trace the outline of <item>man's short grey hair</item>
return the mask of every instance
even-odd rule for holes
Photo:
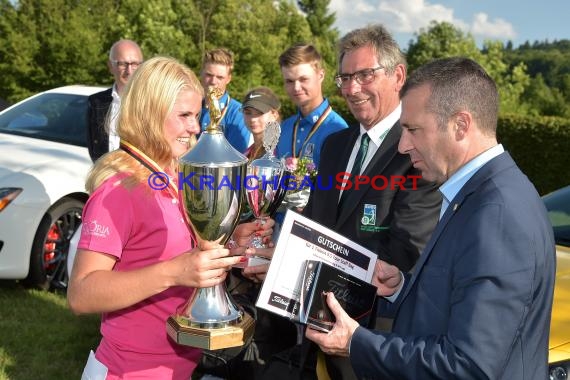
[[[371,46],[376,55],[379,64],[383,66],[387,74],[393,74],[398,64],[407,65],[405,56],[400,49],[398,44],[385,27],[380,24],[374,24],[351,31],[341,38],[338,44],[338,57],[339,73],[342,60],[347,52],[366,46]]]

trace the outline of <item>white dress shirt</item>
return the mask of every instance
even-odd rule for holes
[[[372,129],[367,130],[360,124],[360,134],[354,145],[345,171],[354,175],[358,175],[364,172],[366,168],[376,153],[388,133],[394,124],[399,120],[401,113],[401,102],[389,115],[371,128]],[[360,148],[361,138],[364,133],[368,133],[370,140],[366,156],[361,169],[361,173],[351,173],[357,155]],[[339,201],[343,191],[342,188],[339,195]]]
[[[120,139],[116,131],[117,121],[120,105],[121,100],[116,88],[116,86],[114,83],[112,91],[112,97],[113,99],[111,105],[110,112],[108,120],[109,142],[109,151],[113,151],[119,148],[120,143]]]

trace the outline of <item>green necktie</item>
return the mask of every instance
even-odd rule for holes
[[[368,134],[364,133],[361,137],[360,145],[351,173],[354,176],[361,174],[362,166],[365,160],[368,149],[370,138]]]
[[[366,157],[368,149],[370,138],[368,134],[364,133],[361,138],[360,146],[351,171],[352,177],[359,175],[362,169],[362,166]],[[339,203],[339,209],[341,208],[348,195],[351,190],[345,189],[342,193]]]

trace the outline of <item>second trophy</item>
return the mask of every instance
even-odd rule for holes
[[[263,145],[266,152],[264,156],[249,163],[247,169],[246,186],[246,199],[254,217],[263,224],[279,206],[283,199],[287,190],[283,180],[283,176],[285,172],[283,163],[274,156],[273,152],[280,137],[281,129],[278,122],[274,121],[267,123],[264,132]],[[265,246],[260,237],[254,237],[249,245],[256,248],[264,248]]]

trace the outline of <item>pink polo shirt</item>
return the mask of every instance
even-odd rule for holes
[[[192,234],[185,223],[178,199],[174,199],[167,190],[160,191],[152,190],[145,182],[126,189],[120,181],[126,174],[117,174],[104,182],[91,195],[83,211],[83,225],[79,248],[103,253],[117,257],[114,271],[126,271],[147,266],[163,260],[167,260],[193,248]],[[173,287],[125,309],[103,314],[101,326],[102,339],[95,357],[109,368],[108,379],[188,379],[199,361],[201,350],[176,344],[166,334],[166,321],[189,297],[194,289],[182,287]]]

